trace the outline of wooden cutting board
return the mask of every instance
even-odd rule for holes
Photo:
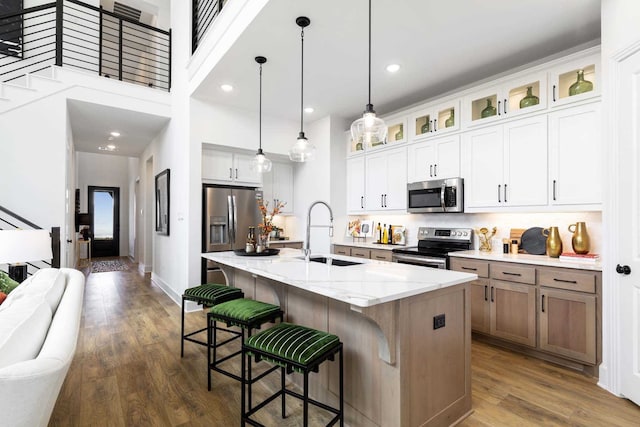
[[[511,244],[512,240],[517,240],[518,246],[522,245],[521,244],[521,238],[522,234],[526,231],[526,229],[516,228],[511,228],[510,231],[509,244]]]

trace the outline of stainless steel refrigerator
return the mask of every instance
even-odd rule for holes
[[[258,225],[262,220],[258,206],[258,200],[262,198],[262,191],[254,188],[211,185],[203,184],[203,232],[202,237],[203,245],[202,252],[212,252],[227,251],[245,248],[249,227]],[[202,275],[203,283],[226,283],[224,276],[216,262],[203,260]]]

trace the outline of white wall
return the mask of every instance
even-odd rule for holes
[[[78,171],[78,179],[77,186],[80,190],[81,212],[88,212],[88,186],[95,186],[116,187],[120,189],[119,194],[120,207],[119,211],[120,219],[119,248],[120,256],[128,256],[130,252],[129,240],[130,204],[130,162],[136,163],[137,172],[137,160],[122,156],[76,152],[76,163]]]

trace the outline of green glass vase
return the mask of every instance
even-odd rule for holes
[[[398,141],[403,139],[403,125],[401,124],[400,123],[398,132],[395,133],[394,138],[395,136],[395,141]]]
[[[569,91],[569,96],[573,96],[579,94],[591,91],[593,90],[593,83],[584,79],[584,70],[577,70],[577,81],[570,86]]]
[[[539,103],[539,98],[532,93],[532,87],[530,86],[528,87],[527,88],[527,92],[525,97],[521,99],[519,105],[521,109],[540,104]]]
[[[495,107],[493,107],[490,99],[487,99],[487,105],[481,112],[481,118],[485,118],[493,116],[495,116],[497,112]]]
[[[445,128],[451,127],[454,126],[455,122],[454,113],[454,109],[451,109],[449,118],[445,120]]]
[[[430,131],[430,127],[429,120],[428,116],[426,117],[425,118],[425,122],[422,126],[420,130],[421,135],[422,134],[425,134],[429,132]]]

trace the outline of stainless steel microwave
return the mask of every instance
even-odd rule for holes
[[[448,179],[436,180],[413,183],[407,185],[408,196],[407,197],[408,205],[407,209],[409,213],[459,213],[464,211],[464,180],[461,178],[450,178]]]

